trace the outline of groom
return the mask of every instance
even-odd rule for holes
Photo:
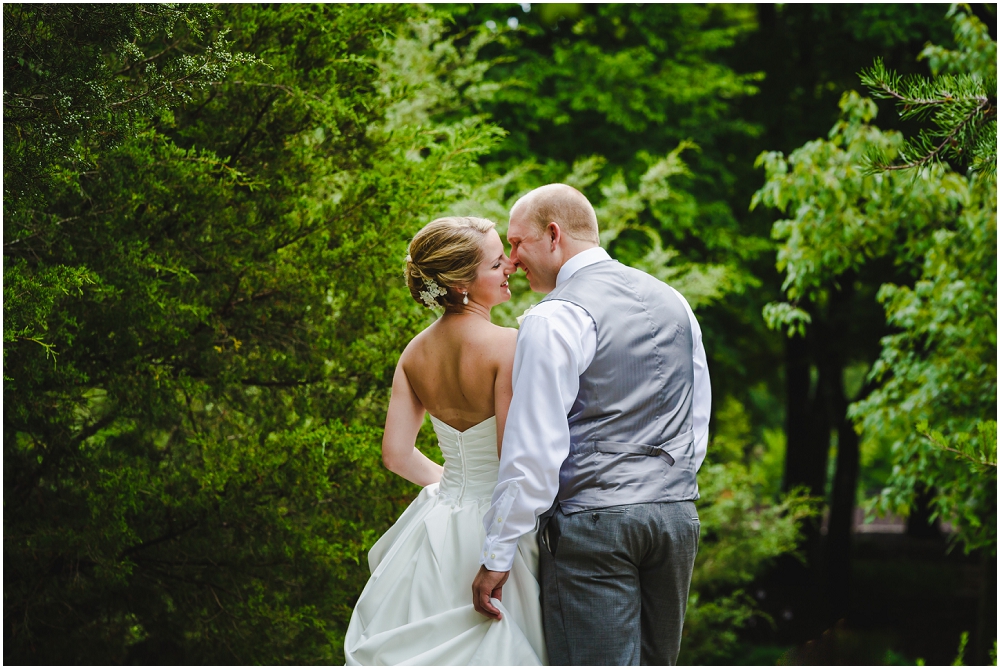
[[[485,523],[487,529],[480,569],[472,586],[475,610],[498,620],[502,615],[489,598],[499,599],[517,550],[518,538],[534,529],[539,518],[540,579],[545,636],[552,665],[675,665],[700,527],[694,502],[698,497],[696,473],[706,454],[711,393],[700,328],[687,302],[675,290],[647,274],[616,262],[600,247],[596,214],[584,195],[568,185],[551,184],[527,193],[511,209],[508,233],[512,261],[525,272],[533,291],[549,294],[525,318],[519,331],[513,371],[513,396],[504,433],[499,479]]]

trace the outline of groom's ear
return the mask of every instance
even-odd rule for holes
[[[546,235],[550,237],[551,249],[549,250],[553,250],[558,246],[562,236],[561,230],[558,224],[553,221],[546,226]]]

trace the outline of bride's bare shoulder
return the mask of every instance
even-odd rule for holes
[[[416,356],[423,356],[428,346],[433,344],[435,324],[433,324],[417,334],[408,342],[400,356],[400,362],[406,361]]]
[[[463,322],[435,323],[419,333],[407,344],[400,358],[401,362],[411,362],[433,356],[433,351],[465,349],[467,351],[476,351],[475,355],[491,359],[512,357],[518,330],[482,322],[476,322],[471,320]]]
[[[493,329],[498,340],[504,342],[513,344],[516,340],[518,334],[518,330],[514,328],[494,325]]]
[[[493,349],[497,355],[506,358],[513,358],[517,335],[517,329],[493,325],[490,330],[488,339],[488,343]]]

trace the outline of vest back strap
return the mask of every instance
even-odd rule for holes
[[[670,451],[690,445],[694,440],[692,429],[668,441],[658,445],[653,445],[604,441],[597,441],[581,445],[577,449],[578,453],[598,452],[605,453],[628,454],[644,455],[654,457],[663,457],[671,467],[675,464],[675,459],[670,455]]]

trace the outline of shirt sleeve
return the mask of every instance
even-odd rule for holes
[[[588,313],[578,306],[556,300],[540,303],[526,316],[519,331],[513,367],[513,397],[507,418],[502,447],[498,483],[493,495],[491,508],[483,520],[487,531],[480,562],[492,571],[509,571],[512,565],[519,537],[535,529],[537,516],[549,509],[554,501],[559,487],[559,471],[570,450],[568,415],[578,394],[580,376],[592,362],[596,351],[596,325]]]
[[[689,317],[692,332],[693,354],[693,382],[692,419],[695,444],[694,453],[694,460],[695,472],[702,465],[707,453],[708,431],[711,408],[711,387],[706,354],[704,348],[701,328],[686,299],[677,291],[671,287],[682,303]]]

